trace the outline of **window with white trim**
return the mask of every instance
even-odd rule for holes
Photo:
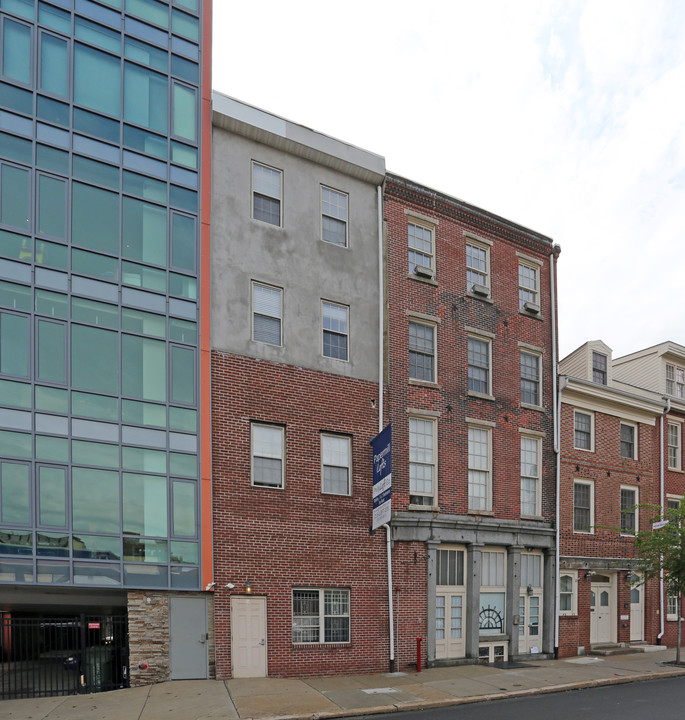
[[[466,249],[467,292],[473,292],[474,284],[486,288],[489,292],[490,284],[490,249],[487,245],[483,245],[472,242],[466,242]]]
[[[436,552],[436,586],[462,586],[465,584],[464,571],[464,551],[455,549],[438,549]]]
[[[681,367],[670,364],[666,364],[666,392],[667,394],[681,399],[685,397],[685,369]]]
[[[414,505],[424,505],[431,506],[435,503],[436,467],[437,451],[435,434],[436,428],[436,423],[434,419],[414,418],[409,418],[409,464],[410,486],[410,503]]]
[[[282,342],[282,289],[259,283],[252,282],[252,307],[253,311],[252,336],[254,341],[280,346]]]
[[[482,551],[481,556],[481,575],[479,625],[480,635],[497,634],[505,633],[505,601],[506,597],[505,586],[505,553],[501,551]]]
[[[491,433],[490,429],[478,427],[468,427],[468,508],[472,511],[490,511],[492,507],[492,484],[491,461]]]
[[[253,161],[252,166],[253,206],[253,218],[280,227],[282,223],[281,210],[282,188],[282,171]]]
[[[322,481],[322,492],[326,494],[351,495],[351,440],[348,436],[328,434],[321,434]]]
[[[682,465],[681,438],[681,425],[678,423],[668,423],[668,468],[671,469],[680,470]]]
[[[521,403],[529,405],[540,406],[541,402],[541,387],[540,356],[529,352],[521,352],[520,362],[521,382]]]
[[[577,572],[571,571],[560,574],[559,595],[559,614],[568,616],[577,614]]]
[[[435,382],[435,325],[413,321],[409,321],[409,378],[429,382]]]
[[[426,268],[432,272],[434,269],[434,233],[433,229],[427,226],[418,224],[414,222],[408,222],[408,251],[409,273],[415,274],[417,266]]]
[[[282,488],[284,484],[284,428],[280,426],[252,423],[251,430],[252,484],[256,486]]]
[[[630,423],[620,422],[620,457],[628,459],[637,459],[636,447],[637,429],[635,425]]]
[[[607,355],[593,351],[592,354],[592,368],[593,382],[598,384],[607,385]]]
[[[480,337],[468,336],[468,391],[486,395],[491,395],[491,344],[489,340]]]
[[[594,533],[594,484],[590,481],[584,481],[576,480],[574,483],[573,508],[573,531],[577,533]]]
[[[574,448],[583,450],[592,451],[593,443],[593,418],[592,414],[576,410],[574,412]]]
[[[678,595],[669,593],[667,596],[667,621],[677,621],[678,617]]]
[[[521,505],[521,515],[530,516],[539,516],[541,512],[541,499],[540,464],[539,460],[540,450],[540,438],[521,436],[521,495],[520,499]]]
[[[669,495],[667,497],[666,507],[669,509],[679,509],[682,498],[681,496]]]
[[[518,273],[519,281],[519,308],[522,310],[526,309],[526,303],[530,303],[534,306],[540,307],[539,296],[539,269],[537,265],[527,263],[520,261]]]
[[[620,492],[620,526],[622,535],[633,535],[637,532],[638,526],[638,511],[637,507],[638,501],[638,492],[637,488],[631,487],[621,487]]]
[[[344,361],[348,361],[349,319],[349,307],[326,301],[322,301],[323,352],[323,356]]]
[[[321,186],[322,240],[342,247],[347,247],[348,241],[348,195],[341,192],[325,186]]]
[[[303,589],[293,589],[293,643],[299,644],[350,643],[350,592],[346,589],[327,589],[305,588]]]

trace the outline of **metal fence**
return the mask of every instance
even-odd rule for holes
[[[0,699],[29,698],[100,692],[129,686],[127,616],[91,616],[81,615],[68,617],[33,617],[27,618],[3,617],[0,635]]]

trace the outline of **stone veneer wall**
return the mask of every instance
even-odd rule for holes
[[[145,591],[130,591],[128,596],[129,655],[130,681],[131,687],[146,685],[169,680],[170,667],[169,652],[169,599],[176,593]],[[215,678],[215,672],[214,595],[209,595],[207,624],[209,636],[208,646],[209,678]],[[205,595],[202,593],[182,593],[184,597]]]

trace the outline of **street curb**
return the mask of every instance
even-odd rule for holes
[[[548,694],[638,682],[685,676],[685,669],[675,669],[666,671],[575,682],[521,690],[505,691],[474,696],[447,698],[439,700],[430,700],[389,705],[301,714],[245,718],[240,720],[331,720],[344,717],[359,717],[368,715],[387,714],[408,711],[413,711],[463,705]]]

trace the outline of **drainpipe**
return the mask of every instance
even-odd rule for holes
[[[555,442],[556,464],[556,498],[555,500],[556,514],[555,550],[556,560],[555,581],[556,585],[555,602],[555,658],[558,658],[559,644],[559,605],[560,563],[559,559],[560,555],[560,487],[561,483],[560,460],[560,421],[562,394],[569,382],[569,378],[565,376],[558,390],[558,397],[555,409]]]
[[[671,402],[669,398],[665,398],[666,402],[666,407],[660,419],[660,494],[661,518],[663,521],[664,515],[665,490],[664,465],[664,417],[670,412],[671,406]],[[657,644],[660,644],[665,631],[664,604],[664,573],[662,568],[660,572],[660,632],[657,637]]]
[[[560,500],[560,425],[561,391],[557,386],[557,339],[556,326],[557,322],[556,305],[556,260],[561,248],[555,244],[550,257],[550,281],[552,325],[552,355],[553,409],[554,451],[556,455],[556,468],[555,553],[555,589],[556,587],[554,638],[554,650],[555,658],[558,658],[559,638],[559,614],[558,610],[560,573],[559,560],[560,543],[559,526]]]
[[[383,431],[383,400],[384,346],[383,340],[384,324],[384,283],[383,260],[383,204],[382,185],[378,185],[377,189],[378,207],[378,255],[379,273],[378,277],[379,297],[379,388],[378,411],[378,432]],[[394,640],[392,567],[391,544],[391,528],[388,523],[382,526],[386,531],[386,543],[389,620],[389,672],[394,673],[395,667]]]

